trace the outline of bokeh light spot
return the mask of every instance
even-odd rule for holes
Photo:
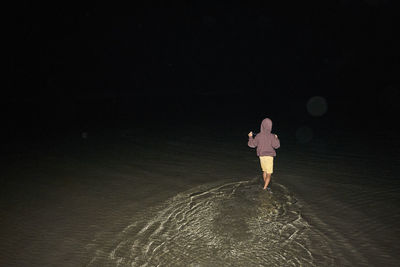
[[[324,115],[327,111],[328,107],[327,102],[325,98],[320,96],[314,96],[310,98],[307,103],[307,110],[310,115],[315,116],[320,116]]]
[[[313,138],[313,132],[311,128],[307,126],[300,126],[296,131],[296,140],[300,143],[306,143],[310,142]]]

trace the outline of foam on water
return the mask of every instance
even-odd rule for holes
[[[333,266],[332,250],[326,237],[311,227],[301,215],[301,209],[294,198],[282,184],[273,183],[274,194],[263,191],[255,178],[247,181],[235,182],[217,186],[205,185],[180,194],[153,209],[144,211],[132,217],[132,224],[128,225],[113,241],[111,246],[101,248],[97,250],[89,266],[208,266],[283,266]]]

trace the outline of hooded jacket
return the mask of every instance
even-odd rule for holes
[[[276,134],[271,133],[272,125],[272,121],[268,118],[266,118],[262,121],[261,126],[260,133],[256,135],[255,139],[254,137],[249,137],[248,144],[249,147],[253,148],[257,148],[257,156],[274,156],[275,158],[276,154],[275,149],[279,148],[280,147],[280,143],[279,139],[274,135]]]

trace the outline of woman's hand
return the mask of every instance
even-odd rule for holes
[[[253,132],[251,132],[253,131],[249,132],[248,137],[252,137],[253,136]]]

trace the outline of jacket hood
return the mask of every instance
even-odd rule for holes
[[[270,133],[272,129],[272,122],[269,118],[265,118],[262,122],[261,124],[260,131],[263,133]]]

